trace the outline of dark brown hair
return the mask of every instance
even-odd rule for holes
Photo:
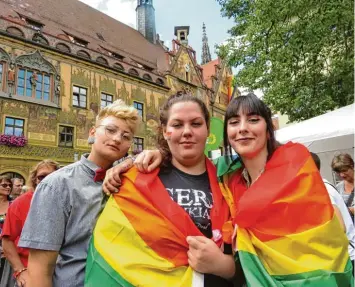
[[[229,143],[227,132],[228,120],[236,116],[241,112],[247,114],[254,114],[260,116],[265,120],[267,127],[267,132],[269,136],[267,142],[268,160],[272,155],[273,153],[280,144],[276,140],[274,131],[275,129],[272,120],[272,114],[270,108],[252,92],[244,96],[239,96],[233,99],[229,104],[226,111],[224,123],[224,145],[226,153],[232,154],[231,147]]]
[[[210,120],[210,116],[207,108],[204,102],[199,98],[190,94],[188,94],[183,92],[179,92],[171,96],[170,96],[160,109],[160,124],[158,128],[157,146],[163,157],[162,166],[166,166],[170,163],[172,159],[172,155],[167,142],[164,138],[163,133],[163,128],[166,127],[167,123],[169,119],[169,113],[172,106],[177,103],[189,102],[196,103],[200,108],[205,120],[208,130],[209,128]]]
[[[0,184],[4,181],[5,181],[11,184],[12,185],[11,177],[9,175],[5,174],[6,175],[0,175]]]
[[[11,187],[12,189],[12,184],[13,186],[10,175],[6,174],[4,175],[0,175],[0,184],[4,183],[2,182],[4,181],[9,183],[10,185],[11,183]],[[8,193],[7,198],[7,200],[10,201],[10,197]]]

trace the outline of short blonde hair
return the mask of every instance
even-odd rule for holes
[[[99,113],[96,118],[96,124],[102,120],[103,119],[109,116],[113,116],[119,119],[121,119],[125,121],[133,133],[133,135],[136,131],[141,120],[141,119],[137,110],[133,106],[129,106],[125,104],[122,100],[116,100],[111,104],[102,109]]]

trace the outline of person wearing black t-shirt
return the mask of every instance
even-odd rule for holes
[[[230,245],[224,244],[222,249],[216,244],[215,231],[213,225],[215,213],[211,213],[217,201],[216,190],[224,202],[224,200],[218,185],[215,168],[212,177],[207,166],[213,166],[204,155],[205,144],[209,133],[209,113],[204,103],[198,98],[188,95],[177,94],[169,98],[162,108],[160,114],[160,128],[158,136],[158,145],[164,159],[160,167],[158,177],[172,200],[180,206],[190,217],[193,223],[204,236],[188,236],[186,240],[189,245],[189,249],[187,253],[189,265],[196,271],[204,274],[204,287],[218,287],[241,286],[244,278],[240,265],[235,263]],[[108,174],[104,182],[104,192],[109,192],[118,187],[111,184],[117,182],[118,174],[123,171],[119,168],[113,168]]]
[[[202,234],[208,238],[212,238],[212,230],[210,212],[213,205],[212,193],[211,190],[207,171],[197,175],[189,174],[180,170],[173,165],[169,165],[168,167],[160,169],[159,177],[169,194],[172,200],[173,200],[183,208],[189,215]],[[233,286],[232,282],[226,279],[210,274],[205,274],[205,282],[204,286],[207,287],[211,286],[222,287]],[[231,249],[229,246],[226,251],[231,255]]]

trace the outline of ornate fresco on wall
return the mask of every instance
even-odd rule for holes
[[[190,55],[188,53],[185,48],[180,48],[182,49],[180,53],[181,54],[177,54],[178,59],[177,59],[176,63],[173,68],[172,73],[172,75],[176,76],[182,80],[186,81],[186,72],[190,73],[189,74],[189,82],[196,86],[201,86],[201,81],[196,71],[195,66],[195,65],[191,59]]]
[[[99,76],[100,80],[100,84],[99,88],[100,92],[104,92],[109,94],[114,95],[116,94],[116,80],[110,78],[106,76],[101,76],[101,75]]]
[[[33,105],[35,104],[29,104],[28,125],[28,131],[31,132],[41,133],[53,135],[56,135],[57,126],[58,118],[58,112],[56,109],[43,106]]]
[[[27,117],[27,116],[29,112],[29,105],[26,103],[14,101],[5,101],[4,99],[3,104],[3,113],[15,116],[23,117]]]
[[[50,158],[61,162],[65,162],[69,163],[73,162],[74,156],[75,151],[80,154],[84,152],[83,150],[77,150],[65,148],[57,147],[51,147],[41,146],[27,145],[24,147],[19,148],[17,147],[11,147],[0,145],[0,154],[7,158],[20,159],[24,159],[41,160],[46,158]]]
[[[125,82],[123,82],[121,88],[118,89],[118,98],[121,99],[125,102],[127,102],[127,101],[129,97],[129,93],[127,89],[126,90],[126,86]]]
[[[146,90],[139,87],[135,86],[132,85],[132,91],[131,89],[132,95],[131,94],[132,101],[135,100],[141,102],[146,103],[146,102],[145,96]],[[133,102],[132,103],[133,105]]]
[[[86,87],[90,87],[90,74],[88,71],[81,68],[73,67],[72,70],[72,76],[71,74],[72,83],[75,84]]]
[[[92,81],[91,86],[90,101],[98,103],[100,101],[98,85],[97,84],[99,76],[94,73],[92,73],[91,77]]]
[[[12,100],[8,98],[0,98],[0,113],[17,117],[26,118],[26,129],[29,142],[25,147],[19,148],[0,146],[0,169],[6,169],[12,168],[18,171],[23,166],[23,172],[27,174],[32,165],[45,158],[51,158],[65,164],[74,162],[74,153],[82,154],[90,149],[87,144],[88,132],[93,125],[101,104],[101,91],[114,95],[114,99],[120,98],[127,103],[132,103],[134,99],[145,104],[145,120],[139,135],[145,139],[145,148],[155,148],[155,138],[158,124],[159,108],[166,99],[165,89],[161,87],[152,87],[134,79],[124,79],[105,71],[97,70],[86,65],[80,67],[78,63],[66,58],[60,61],[55,60],[61,55],[51,58],[49,54],[39,52],[34,49],[27,51],[5,45],[1,42],[0,59],[10,62],[16,59],[18,64],[24,65],[30,68],[37,69],[52,74],[55,82],[54,92],[60,94],[59,108],[43,105],[39,105],[29,102]],[[75,148],[62,148],[57,146],[59,124],[75,127]],[[72,108],[72,84],[88,88],[87,109]],[[11,159],[12,164],[3,166],[3,162]],[[0,126],[0,131],[3,131],[3,126]]]

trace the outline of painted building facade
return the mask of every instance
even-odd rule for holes
[[[4,135],[24,137],[28,142],[20,148],[17,143],[0,144],[0,174],[13,173],[26,179],[32,166],[42,159],[51,158],[65,165],[73,162],[90,149],[87,141],[89,130],[94,124],[95,117],[100,109],[117,99],[121,99],[137,108],[142,115],[143,123],[132,145],[132,150],[140,150],[154,147],[159,117],[159,108],[169,95],[184,90],[197,95],[203,99],[211,111],[218,109],[220,115],[224,114],[225,104],[216,93],[213,87],[208,87],[203,76],[203,68],[197,64],[195,52],[187,43],[188,35],[181,34],[179,29],[175,29],[174,49],[170,51],[158,40],[156,44],[148,40],[139,32],[76,0],[27,0],[25,8],[20,1],[0,0],[0,138],[5,141]],[[73,17],[74,14],[84,16]]]

